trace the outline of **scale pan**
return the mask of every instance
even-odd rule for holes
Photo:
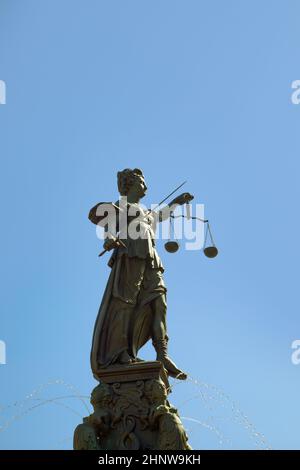
[[[179,243],[175,241],[167,241],[164,246],[167,252],[172,253],[176,253],[179,248]]]
[[[213,258],[217,256],[218,254],[218,249],[214,246],[209,246],[205,248],[203,250],[206,257],[211,258]]]

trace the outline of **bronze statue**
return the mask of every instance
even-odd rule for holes
[[[168,357],[167,350],[168,339],[166,321],[166,289],[163,278],[164,269],[155,247],[155,224],[174,216],[173,212],[177,206],[187,203],[194,198],[190,193],[183,193],[162,209],[155,211],[161,204],[151,210],[145,209],[140,203],[147,189],[143,173],[140,169],[126,169],[118,173],[118,187],[121,197],[116,203],[99,203],[90,210],[89,219],[94,223],[105,228],[104,252],[114,250],[108,263],[111,271],[99,310],[95,325],[91,353],[91,365],[94,376],[99,382],[91,394],[91,402],[94,412],[75,428],[73,447],[78,450],[190,450],[187,436],[177,411],[169,402],[167,398],[171,390],[167,375],[183,380],[188,376]],[[151,338],[157,354],[157,361],[143,361],[137,357],[138,351]],[[184,183],[165,198],[162,202],[174,194]],[[115,224],[109,224],[112,218]]]
[[[138,212],[139,229],[143,233],[141,237],[134,239],[128,235],[123,239],[120,233],[117,238],[106,232],[107,237],[104,243],[105,251],[114,250],[109,262],[111,271],[100,307],[94,330],[91,355],[91,366],[95,377],[98,378],[99,370],[115,364],[129,364],[140,360],[137,356],[138,351],[150,338],[157,353],[157,360],[161,362],[169,375],[184,380],[188,376],[168,357],[167,350],[168,340],[166,320],[167,305],[166,300],[166,289],[163,278],[164,268],[155,247],[155,225],[157,221],[161,221],[170,215],[170,209],[174,210],[177,205],[182,205],[194,198],[188,193],[184,193],[177,197],[164,209],[157,212],[147,211],[138,203],[144,197],[147,189],[143,173],[140,169],[125,169],[117,174],[119,191],[121,198],[114,205],[120,208],[124,198],[128,215],[128,224],[138,217],[129,214]],[[102,219],[96,214],[100,203],[91,209],[89,216],[91,222],[98,224]]]

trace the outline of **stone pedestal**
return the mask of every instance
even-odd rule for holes
[[[185,431],[176,410],[169,403],[167,397],[170,390],[168,379],[162,364],[158,361],[148,362],[144,361],[126,365],[117,365],[99,371],[98,377],[100,381],[99,385],[92,391],[91,402],[95,412],[82,420],[84,422],[77,427],[74,434],[74,449],[79,450],[179,450],[190,449]]]

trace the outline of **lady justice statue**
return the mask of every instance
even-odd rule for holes
[[[117,173],[118,188],[121,198],[115,203],[110,205],[116,207],[116,230],[114,234],[109,231],[107,221],[100,210],[103,205],[109,203],[99,203],[90,210],[89,218],[92,223],[104,226],[106,236],[104,244],[105,251],[114,250],[109,262],[111,271],[99,310],[94,329],[91,356],[91,367],[96,378],[99,370],[118,364],[128,364],[140,361],[137,356],[138,351],[150,338],[157,353],[157,360],[162,363],[169,376],[184,380],[187,376],[170,358],[167,353],[168,340],[166,320],[167,305],[166,300],[166,289],[163,278],[164,268],[155,247],[155,229],[156,223],[165,220],[178,205],[182,205],[192,200],[193,196],[188,193],[184,193],[177,197],[167,206],[157,212],[146,210],[140,205],[140,201],[145,195],[147,188],[143,174],[140,169],[125,169]],[[138,229],[139,237],[134,230],[127,230],[134,225]],[[126,221],[125,226],[121,224],[121,218]]]

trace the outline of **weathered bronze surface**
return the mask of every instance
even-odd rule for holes
[[[127,196],[127,210],[136,209],[143,218],[140,225],[145,237],[134,239],[129,236],[121,240],[126,246],[121,246],[116,238],[107,238],[104,244],[104,249],[108,250],[115,249],[109,263],[111,271],[95,325],[91,355],[91,366],[95,377],[99,379],[99,371],[115,363],[128,364],[137,360],[137,354],[139,350],[150,338],[157,353],[156,359],[161,361],[170,376],[185,380],[186,376],[167,355],[168,340],[166,318],[167,307],[166,298],[166,289],[163,278],[164,268],[155,247],[154,226],[158,220],[163,220],[161,213],[148,212],[139,205],[140,199],[145,195],[147,188],[142,171],[138,169],[126,169],[118,173],[118,186],[121,197]],[[172,200],[169,206],[173,208],[193,198],[189,193],[184,193]],[[98,204],[90,210],[89,219],[94,223],[102,222],[101,218],[96,215]],[[132,222],[132,217],[128,216],[128,223]],[[119,206],[121,201],[117,201],[114,205]]]
[[[94,413],[88,417],[76,428],[74,436],[74,449],[116,450],[137,449],[177,450],[190,449],[185,432],[177,412],[166,399],[170,390],[168,376],[184,380],[187,376],[169,357],[167,353],[168,340],[166,318],[167,307],[166,298],[166,289],[163,277],[164,268],[155,247],[155,223],[166,219],[170,215],[170,211],[148,212],[138,203],[145,194],[147,188],[142,171],[138,169],[126,169],[118,173],[118,188],[122,198],[114,204],[118,207],[117,213],[117,226],[121,211],[128,210],[128,223],[132,222],[132,208],[139,211],[139,228],[145,236],[139,238],[121,237],[122,228],[118,227],[118,235],[109,233],[105,224],[103,215],[97,215],[98,204],[91,209],[88,217],[93,223],[103,225],[108,236],[104,243],[104,251],[114,250],[109,262],[111,271],[99,310],[94,329],[91,354],[91,366],[94,376],[100,383],[92,392],[91,402],[94,408]],[[138,351],[150,338],[156,351],[156,361],[149,362],[143,361],[137,357]],[[170,203],[168,209],[172,210],[194,198],[188,193],[183,193]],[[126,195],[126,203],[122,207],[122,200]]]

